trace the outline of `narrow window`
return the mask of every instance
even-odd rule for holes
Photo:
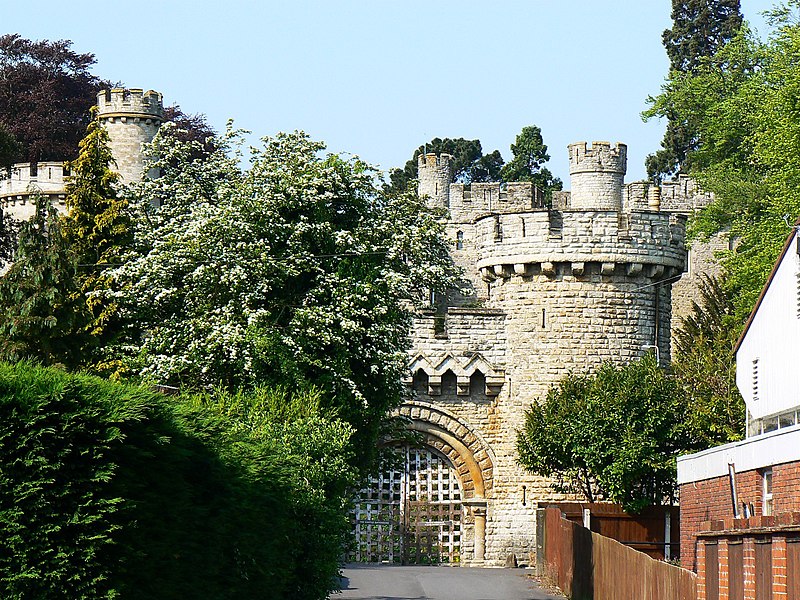
[[[773,514],[772,474],[772,469],[767,469],[762,472],[762,513],[765,517]]]
[[[464,235],[463,231],[458,231],[457,234],[456,244],[456,248],[459,250],[463,250],[464,248]]]
[[[546,310],[544,307],[542,310],[542,327],[543,329],[546,328]]]

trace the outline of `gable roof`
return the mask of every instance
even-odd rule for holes
[[[793,228],[786,241],[778,259],[776,261],[753,309],[750,314],[742,332],[739,337],[734,348],[734,354],[736,354],[744,340],[769,288],[775,277],[779,267],[783,261],[793,241],[798,235],[800,228],[800,219],[798,219]]]

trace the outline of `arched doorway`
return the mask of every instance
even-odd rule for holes
[[[459,563],[461,559],[462,528],[465,512],[462,503],[462,493],[457,473],[449,459],[437,450],[428,446],[397,445],[398,460],[396,465],[373,477],[358,495],[354,507],[355,543],[349,559],[356,562],[387,562],[401,564],[428,564]]]

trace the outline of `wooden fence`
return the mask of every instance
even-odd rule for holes
[[[547,508],[544,513],[544,574],[557,584],[567,596],[576,600],[697,600],[696,575],[690,571],[653,559],[614,540],[602,536],[564,518],[558,508]]]
[[[659,560],[676,558],[680,557],[680,522],[678,506],[655,506],[644,509],[641,513],[634,515],[625,512],[620,505],[609,503],[594,503],[563,502],[546,504],[559,509],[567,519],[578,524],[587,525],[586,520],[587,512],[589,516],[589,530],[617,541]]]

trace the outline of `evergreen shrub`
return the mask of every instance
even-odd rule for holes
[[[143,387],[121,384],[22,363],[0,367],[0,599],[94,598],[324,598],[335,585],[341,544],[347,529],[345,501],[354,476],[348,465],[349,425],[320,413],[318,395],[312,391],[293,397],[279,390],[260,390],[247,394],[167,397]]]

